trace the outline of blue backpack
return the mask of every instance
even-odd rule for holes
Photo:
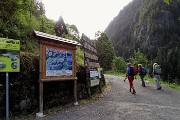
[[[145,68],[144,67],[140,68],[142,69],[140,74],[142,75],[146,75],[147,72]]]
[[[135,76],[134,70],[133,67],[130,67],[130,71],[128,72],[128,76],[132,76],[131,77]]]

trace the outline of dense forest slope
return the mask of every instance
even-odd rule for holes
[[[33,52],[37,47],[37,40],[34,40],[31,36],[33,29],[36,30],[49,33],[50,34],[55,34],[54,28],[55,24],[55,21],[48,19],[45,15],[45,11],[43,3],[36,0],[0,0],[0,37],[7,37],[11,39],[17,39],[21,41],[21,51],[26,51]]]
[[[117,56],[122,56],[127,59],[132,55],[134,50],[140,49],[142,53],[144,53],[150,61],[155,61],[160,63],[166,69],[164,72],[166,77],[169,73],[176,78],[180,78],[180,0],[172,0],[169,4],[165,4],[163,0],[134,0],[122,10],[119,13],[110,23],[106,29],[105,32],[110,39],[112,40]]]

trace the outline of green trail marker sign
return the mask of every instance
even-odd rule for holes
[[[0,38],[0,72],[6,72],[6,120],[9,120],[9,76],[8,72],[20,72],[20,53],[19,55],[20,51],[20,40],[16,40],[4,38]]]
[[[20,50],[20,40],[16,40],[4,38],[0,38],[0,72],[20,72],[20,54],[19,56]]]

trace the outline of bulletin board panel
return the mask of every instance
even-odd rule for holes
[[[75,53],[76,47],[71,46],[67,46],[64,44],[58,44],[46,41],[41,41],[40,48],[40,72],[41,80],[44,81],[57,81],[70,80],[74,80],[78,78],[76,78],[76,74],[75,70],[76,68],[75,61]]]

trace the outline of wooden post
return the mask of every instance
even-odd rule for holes
[[[40,79],[39,82],[39,110],[40,110],[37,114],[36,112],[36,117],[43,117],[46,115],[43,115],[43,83]]]
[[[74,74],[75,78],[74,83],[74,105],[79,105],[77,101],[77,83],[76,70],[76,61],[74,61]],[[74,60],[76,60],[76,51],[74,51]]]
[[[90,78],[88,77],[86,78],[87,84],[88,96],[90,97],[91,96],[91,92],[90,87],[91,87]]]
[[[37,113],[36,114],[37,117],[44,117],[43,112],[43,81],[41,81],[42,77],[42,69],[43,59],[42,58],[43,54],[42,49],[43,51],[43,45],[41,44],[41,40],[39,45],[40,47],[39,46],[40,50],[39,63],[39,69],[40,67],[39,72],[40,72],[39,77],[39,110],[41,110]]]
[[[43,83],[40,79],[39,84],[39,93],[40,93],[39,97],[39,101],[40,105],[39,103],[40,113],[43,113]]]
[[[91,85],[90,81],[91,83],[90,78],[90,71],[88,67],[86,67],[86,79],[87,87],[86,85],[88,94],[89,98],[91,95],[91,90],[90,89]]]
[[[79,105],[77,101],[77,79],[75,79],[74,82],[74,105]]]

